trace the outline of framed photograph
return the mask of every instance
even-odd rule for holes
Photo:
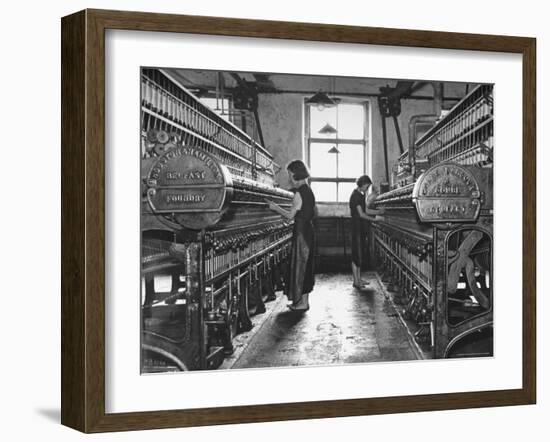
[[[536,275],[535,38],[516,37],[98,10],[87,10],[62,18],[62,423],[85,433],[530,404],[536,401],[535,291]]]

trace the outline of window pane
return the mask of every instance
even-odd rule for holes
[[[337,147],[340,152],[338,155],[339,169],[339,178],[357,178],[364,174],[364,166],[365,162],[364,153],[364,146],[355,144],[339,144]]]
[[[229,99],[219,99],[208,97],[203,97],[199,100],[224,119],[230,122],[229,113]],[[223,104],[224,113],[222,116],[222,100]],[[216,108],[216,104],[218,104],[220,108]]]
[[[338,201],[347,203],[348,202],[353,191],[356,187],[356,184],[351,182],[349,183],[345,182],[347,183],[339,183],[338,186]]]
[[[313,177],[320,177],[331,178],[336,177],[336,154],[329,153],[329,150],[335,145],[322,143],[310,143],[310,172]]]
[[[315,106],[309,106],[310,118],[310,138],[336,138],[336,134],[322,134],[318,132],[328,123],[336,130],[336,107],[326,108],[321,111]]]
[[[311,187],[314,194],[317,202],[323,201],[324,202],[336,202],[336,183],[326,182],[312,182]]]
[[[310,148],[310,169],[312,177],[320,177],[331,178],[336,177],[336,167],[338,162],[338,177],[343,178],[356,178],[360,176],[364,173],[364,145],[342,144],[335,145],[323,143],[311,143]],[[328,152],[335,147],[339,150],[338,154]]]
[[[338,130],[338,138],[345,139],[364,139],[365,111],[365,107],[361,104],[340,104],[338,107],[338,121],[336,129]]]

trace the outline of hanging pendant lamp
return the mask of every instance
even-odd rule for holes
[[[326,123],[325,126],[318,131],[319,134],[336,134],[337,132],[337,131],[333,126],[328,123]]]
[[[337,104],[325,93],[320,91],[305,101],[307,105],[313,105],[317,107],[321,111],[326,108],[332,107]]]

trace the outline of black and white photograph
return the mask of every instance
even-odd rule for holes
[[[141,157],[141,374],[189,371],[323,366],[455,358],[484,358],[493,356],[493,113],[493,85],[423,79],[368,78],[277,73],[220,71],[173,67],[142,67],[140,73],[140,142],[135,151]]]
[[[297,441],[332,442],[336,439],[442,442],[547,440],[550,386],[543,374],[550,371],[550,299],[543,294],[550,291],[550,207],[545,189],[550,189],[550,135],[545,123],[550,117],[550,29],[543,2],[467,1],[444,5],[434,0],[379,2],[223,1],[24,0],[5,4],[3,27],[3,175],[4,290],[1,440],[106,441]]]

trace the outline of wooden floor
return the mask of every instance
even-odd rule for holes
[[[268,311],[254,319],[255,326],[253,330],[237,337],[235,344],[237,350],[234,355],[228,358],[220,368],[251,368],[322,365],[411,360],[420,358],[420,354],[409,338],[408,334],[393,305],[380,286],[375,273],[364,273],[364,278],[370,281],[370,290],[360,291],[353,288],[350,274],[326,274],[316,275],[316,284],[314,290],[310,295],[310,310],[303,314],[291,312],[286,307],[288,300],[280,293],[276,301],[268,304]]]

